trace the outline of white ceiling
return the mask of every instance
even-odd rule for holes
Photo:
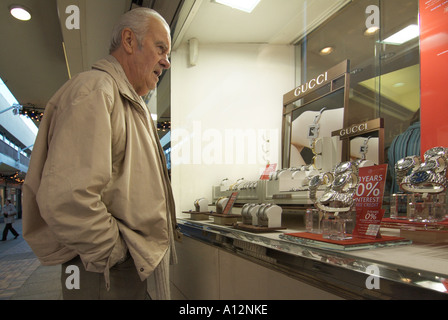
[[[200,43],[255,43],[288,44],[294,43],[306,33],[311,31],[344,5],[352,0],[261,0],[257,7],[250,13],[243,12],[208,0],[186,0],[182,11],[188,12],[188,16],[179,19],[178,27],[173,38],[174,48],[191,38],[197,38]]]

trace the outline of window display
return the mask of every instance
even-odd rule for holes
[[[233,211],[241,214],[236,223],[225,226],[207,219],[198,229],[223,236],[222,243],[230,246],[234,238],[249,247],[256,246],[267,247],[272,256],[260,258],[265,262],[284,253],[294,256],[287,262],[295,261],[297,252],[309,258],[316,248],[332,255],[325,263],[339,268],[338,262],[342,261],[351,267],[359,262],[354,256],[361,256],[373,264],[392,268],[398,265],[399,284],[413,282],[400,272],[404,268],[415,269],[419,275],[430,270],[437,260],[441,268],[436,272],[437,285],[444,283],[446,292],[446,259],[417,260],[410,253],[403,262],[387,258],[401,252],[426,251],[424,243],[430,243],[441,252],[445,251],[448,231],[446,188],[447,147],[440,147],[429,150],[422,155],[410,151],[419,147],[420,126],[418,37],[397,45],[383,40],[417,20],[418,10],[416,3],[400,0],[393,2],[379,1],[374,5],[368,1],[361,0],[350,4],[297,43],[297,63],[295,87],[283,96],[282,113],[281,155],[276,163],[262,164],[278,168],[256,181],[253,177],[240,178],[240,174],[219,184],[220,176],[212,189],[212,203],[220,206],[221,197],[229,198],[233,192],[238,194]],[[340,31],[365,22],[365,10],[367,6],[376,7],[381,13],[377,32],[369,35],[356,29],[345,38]],[[335,45],[332,54],[324,56],[316,54],[318,46],[330,38],[334,39]],[[400,192],[396,191],[393,185],[398,185]],[[407,129],[413,130],[410,138]],[[232,169],[224,174],[231,176]],[[271,140],[273,150],[276,141]],[[259,119],[266,118],[260,113]]]

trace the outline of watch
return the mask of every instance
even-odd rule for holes
[[[434,172],[437,173],[446,173],[447,165],[447,159],[442,156],[435,156],[430,158],[426,159],[424,163],[422,163],[418,169],[419,171],[421,170],[425,171],[429,170]]]
[[[358,169],[355,163],[350,161],[340,162],[335,168],[334,171],[335,176],[343,173],[351,171],[351,172],[356,173],[358,172]]]
[[[424,158],[425,160],[432,157],[437,156],[441,156],[445,158],[446,160],[448,157],[448,149],[444,147],[433,147],[435,148],[428,149],[424,154]]]
[[[326,107],[323,107],[319,112],[319,114],[315,116],[315,118],[312,124],[308,126],[308,132],[307,137],[310,141],[310,146],[312,149],[314,154],[314,143],[316,139],[317,139],[319,135],[319,131],[320,127],[319,122],[323,112],[326,110]]]
[[[361,160],[366,160],[366,156],[368,151],[368,141],[369,141],[371,137],[370,136],[366,138],[363,143],[360,147],[360,152],[362,156],[361,155]]]
[[[340,202],[340,205],[345,208],[347,207],[351,207],[353,205],[354,201],[354,192],[346,192],[344,193],[338,193],[335,199]]]
[[[430,170],[418,170],[409,175],[404,178],[401,184],[402,189],[409,192],[420,193],[439,193],[443,192],[446,188],[447,184],[447,180],[445,174],[436,173]]]
[[[346,211],[350,210],[354,202],[353,195],[354,197],[354,192],[339,193],[333,190],[329,190],[322,195],[315,204],[317,208],[321,209],[321,210],[329,212]]]
[[[308,185],[309,185],[309,193],[310,197],[314,202],[316,199],[316,193],[319,186],[323,185],[330,186],[333,181],[334,177],[333,177],[332,173],[328,172],[324,173],[322,173],[311,177],[311,178]]]
[[[319,204],[323,205],[327,204],[335,197],[337,193],[335,192],[336,191],[330,190],[326,192],[318,199],[317,204]]]
[[[333,190],[341,192],[350,191],[354,190],[358,183],[358,179],[357,175],[351,172],[346,172],[344,173],[339,175],[335,177],[333,182],[332,184],[332,188]]]
[[[395,165],[396,178],[397,184],[399,184],[400,185],[403,179],[409,172],[413,170],[419,166],[421,162],[420,157],[413,155],[415,156],[408,156],[397,161]]]

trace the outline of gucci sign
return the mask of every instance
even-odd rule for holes
[[[335,131],[332,132],[332,136],[338,136],[342,139],[350,138],[356,136],[361,135],[384,128],[383,119],[379,118],[371,120],[369,120],[362,123],[360,123],[351,125],[348,127]]]
[[[285,107],[290,104],[300,99],[303,99],[306,95],[311,93],[319,89],[324,87],[328,83],[344,77],[345,80],[348,74],[349,70],[349,60],[345,60],[340,63],[324,72],[321,73],[305,83],[302,84],[286,93],[283,97],[283,104]],[[335,91],[335,88],[328,88],[327,92]],[[339,85],[336,89],[339,89],[344,86]],[[344,84],[345,87],[345,81]]]
[[[339,132],[339,136],[342,138],[348,135],[354,135],[362,133],[365,131],[367,131],[369,129],[368,124],[368,122],[364,122],[366,123],[358,124],[354,125],[350,127],[342,129]]]
[[[324,83],[328,80],[328,72],[324,72],[326,73],[321,74],[315,78],[312,79],[306,83],[299,86],[294,90],[294,95],[297,97],[306,92],[316,87],[316,85],[318,86]]]

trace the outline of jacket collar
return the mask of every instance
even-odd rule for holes
[[[144,104],[143,99],[137,94],[132,86],[129,81],[121,65],[116,58],[111,55],[109,55],[104,58],[96,62],[91,68],[103,71],[111,75],[114,79],[117,84],[120,93],[126,98],[140,105]]]

